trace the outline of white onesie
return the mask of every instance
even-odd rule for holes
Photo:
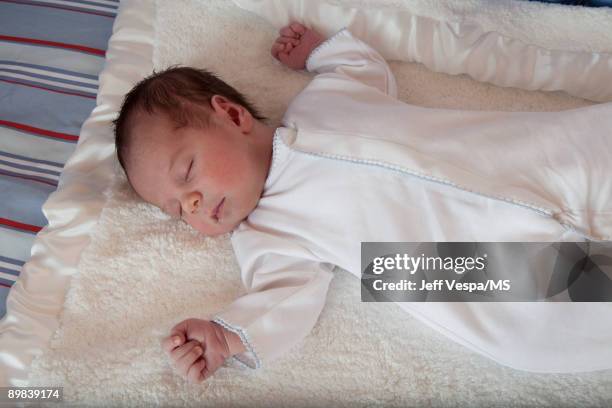
[[[236,358],[254,368],[287,352],[310,332],[320,315],[336,265],[360,277],[361,241],[580,241],[586,238],[609,239],[612,223],[612,184],[608,179],[612,146],[612,103],[561,112],[479,112],[422,108],[397,101],[395,80],[383,57],[343,29],[313,51],[307,62],[307,69],[319,75],[294,99],[274,137],[272,163],[259,205],[232,234],[232,242],[247,292],[212,319],[240,335],[247,351]],[[532,371],[564,372],[612,368],[612,308],[610,304],[538,303],[403,303],[398,305],[456,341],[507,366]]]

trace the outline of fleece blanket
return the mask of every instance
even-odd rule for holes
[[[77,274],[72,279],[58,328],[47,351],[33,362],[29,385],[63,385],[66,403],[76,406],[491,406],[605,406],[612,402],[612,371],[573,374],[534,374],[505,368],[450,341],[389,303],[361,303],[359,281],[345,271],[337,270],[328,297],[328,302],[312,334],[283,358],[256,371],[229,366],[219,370],[209,381],[199,385],[189,384],[174,374],[159,346],[159,341],[177,321],[190,317],[206,318],[244,292],[228,237],[208,238],[199,235],[186,225],[169,219],[159,210],[140,201],[130,189],[118,168],[90,244],[82,254]],[[155,66],[161,68],[176,64],[200,66],[220,73],[229,83],[246,93],[273,123],[278,123],[289,100],[310,81],[310,73],[289,71],[272,60],[268,51],[276,35],[276,27],[227,1],[183,0],[157,3]],[[361,6],[402,7],[436,17],[470,14],[485,25],[499,23],[499,29],[551,46],[565,36],[579,39],[560,43],[578,49],[587,49],[584,44],[606,50],[597,22],[601,15],[579,9],[553,7],[549,14],[540,6],[514,6],[509,2],[498,3],[446,1],[428,9],[427,2],[364,1],[331,2]],[[558,92],[546,93],[496,87],[466,77],[434,73],[418,63],[390,62],[400,86],[400,99],[423,106],[496,110],[561,110],[593,103]],[[542,33],[535,29],[537,19],[545,16]],[[556,21],[558,36],[544,28]],[[512,7],[524,13],[512,14],[513,25],[507,21]],[[591,21],[594,27],[588,36],[583,29]]]

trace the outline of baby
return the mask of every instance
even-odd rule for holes
[[[151,76],[140,82],[125,98],[120,115],[115,122],[118,157],[132,187],[144,200],[157,206],[167,213],[183,220],[201,233],[212,236],[230,232],[254,210],[262,194],[271,161],[274,129],[262,122],[263,118],[240,93],[210,73],[189,68],[172,68]],[[168,353],[178,372],[192,382],[201,382],[212,374],[229,356],[245,352],[240,336],[217,323],[198,319],[188,319],[175,326],[171,335],[162,342],[163,349]],[[308,56],[323,40],[320,35],[300,24],[294,23],[283,28],[272,48],[273,56],[292,69],[303,69]]]
[[[118,157],[133,188],[141,198],[209,236],[232,232],[231,240],[248,293],[208,320],[188,319],[177,324],[161,344],[178,372],[190,381],[199,383],[214,373],[230,356],[254,369],[286,352],[308,334],[320,315],[336,265],[360,277],[361,241],[555,241],[610,237],[609,200],[611,189],[596,188],[608,182],[600,168],[608,166],[609,150],[593,149],[586,158],[569,149],[587,135],[565,130],[560,138],[550,129],[563,123],[601,121],[609,116],[598,108],[549,113],[475,112],[423,108],[399,102],[394,77],[381,55],[344,29],[327,39],[298,23],[284,26],[272,48],[272,55],[288,68],[318,73],[314,79],[291,103],[279,128],[271,127],[240,93],[207,71],[176,67],[147,77],[128,93],[115,124]],[[543,326],[542,344],[529,345],[539,353],[562,353],[568,329]],[[463,343],[495,359],[491,338],[474,332],[462,335]],[[594,125],[589,136],[594,145],[607,146],[609,130]],[[524,344],[527,336],[515,326],[503,334],[509,343]],[[567,183],[569,173],[581,183]],[[418,310],[427,320],[427,309]],[[512,365],[500,356],[497,361]]]

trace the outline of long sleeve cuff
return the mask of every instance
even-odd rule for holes
[[[314,57],[322,50],[328,46],[345,31],[348,32],[348,27],[343,27],[312,50],[306,61],[305,66],[307,71],[312,72],[316,70],[312,65],[309,65]]]
[[[244,353],[240,353],[233,356],[233,359],[238,362],[241,366],[245,366],[252,369],[257,369],[261,367],[261,361],[255,351],[253,344],[250,340],[247,331],[236,325],[231,324],[221,317],[219,316],[214,316],[212,321],[220,325],[227,330],[231,331],[239,336],[246,350]]]

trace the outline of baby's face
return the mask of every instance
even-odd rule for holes
[[[158,207],[168,214],[181,219],[203,234],[214,235],[230,232],[255,208],[262,192],[267,175],[267,171],[252,145],[245,127],[222,115],[216,116],[218,125],[207,128],[183,127],[178,129],[166,114],[137,113],[133,121],[132,134],[135,138],[127,159],[128,177],[135,191],[146,201]]]

